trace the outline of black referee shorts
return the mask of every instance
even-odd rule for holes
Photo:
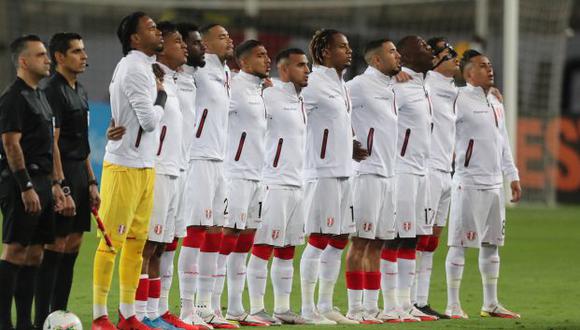
[[[3,216],[3,222],[2,241],[7,244],[12,243],[18,243],[24,246],[48,244],[54,242],[54,204],[51,190],[52,186],[51,178],[47,175],[30,173],[32,183],[41,203],[41,214],[33,216],[25,212],[20,190],[16,182],[11,173],[7,171],[3,171],[0,180],[0,206]]]
[[[56,232],[56,237],[64,237],[72,233],[79,233],[91,231],[91,219],[89,187],[88,183],[89,179],[87,168],[84,160],[63,160],[62,165],[65,178],[71,190],[71,195],[75,203],[76,209],[76,215],[72,217],[66,217],[59,214],[55,214]]]

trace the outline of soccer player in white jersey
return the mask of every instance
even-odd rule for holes
[[[221,245],[222,229],[226,204],[226,183],[224,175],[223,162],[225,157],[230,91],[230,71],[225,61],[233,56],[233,42],[225,28],[217,24],[211,24],[201,29],[202,41],[206,48],[205,65],[194,72],[194,79],[197,87],[195,131],[190,149],[190,169],[188,175],[186,193],[187,197],[186,204],[190,209],[185,211],[188,218],[187,235],[180,253],[178,267],[180,275],[180,285],[188,286],[198,273],[196,294],[194,307],[194,298],[191,294],[181,296],[181,319],[188,321],[193,320],[194,310],[207,322],[216,327],[234,328],[238,327],[226,321],[215,307],[219,305],[220,301],[215,301],[212,307],[212,295],[215,282],[218,252]]]
[[[195,133],[195,104],[197,88],[193,76],[197,68],[205,65],[204,55],[205,47],[201,41],[201,36],[196,25],[189,23],[178,23],[177,28],[187,47],[187,63],[183,65],[176,75],[177,92],[183,119],[182,145],[180,154],[182,158],[178,180],[178,204],[175,216],[175,237],[172,243],[167,244],[160,261],[161,288],[160,294],[159,313],[163,319],[177,327],[182,327],[177,316],[169,312],[169,296],[173,275],[173,261],[179,238],[183,238],[186,233],[186,225],[188,217],[186,213],[186,185],[188,176],[190,147]],[[180,286],[180,296],[187,295],[193,297],[195,290],[195,279],[189,279],[186,287]],[[193,314],[193,324],[207,326],[197,314]]]
[[[157,63],[163,71],[163,85],[167,95],[167,100],[159,128],[159,138],[156,150],[154,196],[153,209],[149,225],[148,238],[142,252],[143,260],[140,278],[136,294],[136,315],[139,321],[152,328],[173,329],[172,325],[159,316],[158,307],[161,284],[159,270],[160,257],[166,243],[171,243],[175,235],[175,220],[174,215],[177,207],[178,193],[177,179],[180,174],[182,127],[182,115],[175,81],[177,72],[186,61],[187,53],[186,46],[180,34],[173,23],[165,21],[158,24],[157,28],[162,32],[163,42],[163,50],[157,54]]]
[[[396,273],[398,312],[402,321],[430,321],[438,318],[423,313],[413,306],[411,300],[411,289],[415,274],[415,261],[417,236],[431,234],[431,228],[428,203],[427,160],[429,155],[432,125],[432,106],[424,76],[432,67],[433,56],[430,48],[420,36],[406,36],[398,42],[397,48],[401,55],[403,67],[402,71],[410,75],[411,80],[395,84],[394,89],[397,100],[398,119],[397,156],[395,171],[397,180],[396,219],[397,236],[395,240],[387,241],[383,253],[383,268],[389,273]]]
[[[310,52],[314,63],[308,86],[303,89],[303,97],[308,117],[306,159],[304,174],[306,179],[305,198],[307,205],[306,233],[310,235],[308,242],[301,259],[302,316],[310,323],[319,324],[358,324],[358,322],[348,319],[335,309],[333,302],[334,287],[340,272],[341,258],[342,252],[348,242],[348,235],[356,230],[352,212],[352,178],[353,172],[352,159],[361,160],[368,154],[354,138],[351,125],[351,102],[348,90],[343,79],[344,70],[351,65],[352,51],[345,35],[336,30],[326,29],[316,32],[310,43]],[[314,305],[314,290],[319,278],[320,282],[318,305]]]
[[[218,276],[223,275],[227,263],[228,306],[226,318],[243,326],[267,326],[270,324],[254,317],[245,311],[242,300],[246,276],[246,259],[252,245],[255,232],[259,225],[262,209],[263,188],[261,183],[265,149],[266,121],[266,111],[262,97],[263,81],[269,74],[271,61],[264,46],[258,40],[247,40],[236,47],[235,56],[241,70],[232,80],[232,85],[229,112],[225,170],[228,186],[226,218],[224,225],[224,233],[218,259]],[[216,283],[213,299],[220,299],[223,283]]]
[[[268,262],[274,252],[274,258],[271,269],[274,292],[274,318],[285,324],[302,324],[306,321],[290,309],[290,299],[294,270],[293,263],[295,246],[303,244],[304,238],[303,175],[303,171],[306,140],[306,115],[300,91],[307,85],[309,72],[307,56],[301,49],[291,48],[279,53],[275,59],[281,80],[272,87],[264,90],[264,101],[268,115],[265,152],[265,165],[263,171],[263,182],[268,191],[263,202],[262,223],[257,232],[248,267],[248,285],[252,315],[264,320],[272,318],[265,312],[264,299],[268,274]]]
[[[390,307],[396,307],[389,297],[392,292],[392,282],[384,282],[383,289],[386,307],[384,314],[378,310],[378,298],[381,285],[380,258],[384,240],[392,240],[396,237],[395,224],[395,166],[397,142],[397,114],[395,98],[393,90],[394,77],[401,69],[400,56],[393,42],[387,39],[379,39],[367,43],[364,52],[364,57],[368,67],[365,72],[347,83],[352,98],[352,124],[355,134],[361,140],[365,142],[370,157],[360,162],[354,181],[354,217],[356,224],[356,232],[351,235],[351,244],[346,257],[346,280],[349,310],[346,316],[361,323],[370,324],[399,321],[398,314],[390,315]],[[384,279],[389,279],[387,274]]]
[[[115,250],[108,249],[105,239],[101,239],[94,258],[93,279],[93,316],[92,329],[149,329],[135,317],[135,295],[142,264],[142,251],[146,241],[149,221],[153,204],[154,170],[155,155],[158,148],[158,127],[164,111],[167,95],[160,80],[153,72],[156,52],[162,50],[163,40],[155,22],[143,12],[135,12],[125,17],[119,26],[117,34],[122,44],[124,56],[118,64],[109,87],[111,102],[112,116],[116,123],[125,127],[126,133],[120,140],[107,142],[103,170],[101,190],[102,202],[99,211]],[[119,269],[120,295],[120,319],[116,328],[108,318],[107,301],[113,275],[116,253],[121,250]]]
[[[444,38],[436,37],[428,41],[435,57],[433,69],[427,73],[425,80],[430,90],[430,95],[433,107],[433,126],[427,176],[429,181],[430,201],[429,205],[432,209],[433,234],[419,237],[417,248],[417,262],[416,279],[412,294],[415,298],[415,307],[427,314],[436,316],[440,318],[447,318],[447,316],[432,309],[428,303],[431,272],[433,264],[433,254],[439,243],[439,237],[446,223],[451,197],[451,178],[455,132],[455,111],[454,106],[458,90],[454,82],[454,77],[459,71],[459,61],[455,51]]]
[[[497,285],[500,264],[499,247],[504,245],[506,220],[503,184],[504,178],[510,182],[512,202],[518,202],[522,196],[518,173],[512,155],[505,123],[505,114],[502,104],[489,92],[494,82],[494,70],[488,57],[474,50],[468,50],[464,54],[460,64],[463,76],[468,84],[460,89],[456,104],[457,113],[455,146],[456,160],[455,173],[453,181],[448,243],[449,247],[446,262],[448,301],[445,313],[452,318],[468,318],[461,308],[459,292],[465,261],[465,251],[467,247],[479,248],[479,269],[481,274],[483,287],[483,304],[480,315],[484,317],[519,318],[520,315],[507,309],[499,303],[497,295]]]

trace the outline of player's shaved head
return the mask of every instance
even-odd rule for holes
[[[381,38],[381,39],[372,40],[365,45],[364,52],[364,58],[366,62],[366,63],[370,65],[371,63],[372,56],[377,54],[381,49],[383,45],[384,44],[388,42],[393,42],[389,39],[385,38]]]

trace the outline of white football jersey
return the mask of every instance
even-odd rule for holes
[[[177,81],[178,94],[183,120],[183,129],[181,155],[182,160],[181,169],[185,170],[189,162],[191,144],[193,141],[195,133],[195,117],[196,87],[193,75],[195,71],[195,68],[187,65],[182,65],[183,70],[177,73]]]
[[[302,94],[308,118],[307,129],[307,142],[305,172],[305,179],[337,177],[349,177],[353,175],[352,157],[353,149],[353,138],[351,122],[351,102],[348,90],[342,77],[335,69],[315,64],[309,78],[308,86],[304,88]]]
[[[347,83],[352,101],[352,124],[356,137],[369,152],[369,157],[359,163],[357,173],[374,174],[386,177],[394,176],[397,144],[397,111],[393,86],[394,80],[370,65],[363,73]]]
[[[156,153],[155,170],[156,174],[160,174],[178,176],[182,165],[182,155],[181,151],[182,143],[183,119],[178,94],[178,88],[176,83],[177,73],[161,63],[158,63],[165,73],[163,81],[163,85],[167,95],[167,99],[162,118],[159,127],[159,139]]]
[[[231,73],[227,65],[223,64],[217,55],[213,54],[205,54],[206,63],[204,67],[198,69],[194,74],[194,79],[197,87],[196,104],[196,124],[193,141],[190,148],[190,159],[203,159],[224,160],[225,155],[227,134],[230,91]]]
[[[493,95],[486,95],[483,88],[469,85],[460,88],[456,105],[457,112],[455,149],[456,157],[456,175],[461,183],[465,186],[480,188],[497,188],[503,186],[503,175],[509,182],[519,180],[518,171],[514,163],[505,124],[505,115],[503,106]]]
[[[262,96],[262,79],[254,75],[241,71],[235,76],[232,82],[231,97],[229,110],[228,129],[228,138],[225,167],[227,177],[231,179],[261,180],[264,161],[266,126],[266,110]]]
[[[150,57],[140,51],[132,50],[117,63],[109,88],[111,107],[111,114],[117,126],[122,126],[126,127],[126,132],[120,140],[107,140],[104,161],[118,165],[135,168],[154,168],[155,152],[157,148],[159,135],[158,126],[164,111],[160,105],[154,105],[157,95],[156,81],[152,66],[156,60],[155,56]]]
[[[435,169],[451,173],[454,144],[455,132],[455,122],[456,116],[454,107],[457,96],[458,90],[452,77],[447,77],[435,71],[429,71],[426,76],[425,81],[429,87],[431,100],[433,108],[433,127],[431,139],[431,145],[428,163],[429,168]]]
[[[421,175],[426,175],[427,161],[429,154],[432,126],[432,106],[429,94],[428,86],[426,86],[423,74],[415,72],[409,68],[403,67],[403,71],[407,73],[413,78],[409,81],[395,84],[394,89],[395,95],[397,99],[398,113],[398,127],[396,173],[403,173]]]
[[[304,159],[306,147],[306,131],[307,119],[303,101],[292,82],[279,82],[273,86],[264,90],[264,100],[268,114],[266,140],[266,154],[263,172],[263,181],[267,184],[288,185],[301,187],[303,183],[303,177]]]

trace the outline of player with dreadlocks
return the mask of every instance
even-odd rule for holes
[[[324,29],[316,32],[310,43],[310,52],[314,64],[309,84],[303,91],[304,102],[308,117],[305,175],[305,199],[307,206],[306,232],[310,236],[301,260],[302,316],[311,324],[355,324],[359,322],[345,318],[333,307],[333,291],[340,271],[341,255],[348,241],[348,235],[355,231],[355,223],[352,216],[352,177],[354,173],[351,158],[360,161],[369,155],[354,138],[351,123],[351,103],[348,90],[343,79],[343,73],[351,64],[352,52],[346,36],[337,30]],[[314,289],[320,276],[320,283],[318,305],[314,306]]]

